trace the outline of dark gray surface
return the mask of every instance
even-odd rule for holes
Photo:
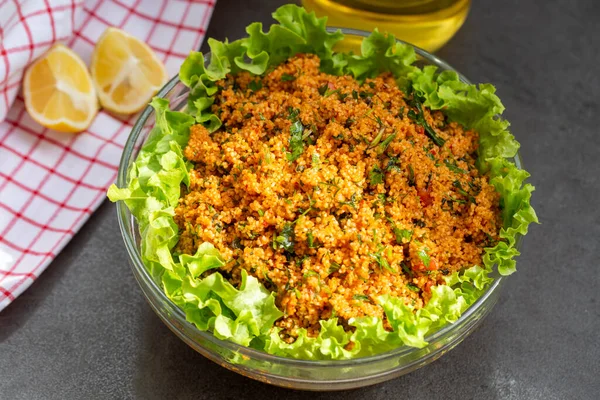
[[[105,203],[31,288],[0,314],[0,399],[192,398],[203,399],[323,398],[348,399],[446,398],[469,399],[597,399],[600,395],[600,350],[599,275],[596,256],[600,235],[600,161],[599,73],[600,57],[600,1],[562,1],[484,0],[475,2],[463,30],[438,54],[474,81],[493,81],[505,104],[513,131],[522,145],[521,154],[537,188],[533,202],[544,225],[532,227],[518,262],[518,272],[509,279],[500,302],[482,326],[457,348],[429,366],[401,378],[372,387],[340,393],[309,394],[276,388],[241,377],[208,361],[175,337],[147,307],[130,271],[117,224],[114,205]],[[219,1],[208,34],[219,39],[240,37],[246,24],[259,19],[266,22],[279,1]]]

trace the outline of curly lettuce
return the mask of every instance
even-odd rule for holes
[[[128,173],[128,187],[110,186],[107,196],[113,201],[124,201],[138,221],[142,241],[141,257],[149,272],[162,287],[168,297],[185,312],[187,320],[201,330],[211,331],[216,337],[285,357],[308,359],[345,359],[382,353],[401,346],[425,347],[426,337],[448,323],[453,323],[486,291],[493,279],[490,275],[495,265],[500,274],[508,275],[515,271],[516,244],[519,236],[527,234],[528,224],[538,221],[530,202],[533,185],[524,182],[530,175],[510,161],[520,146],[508,129],[509,123],[500,117],[504,108],[492,85],[484,84],[477,86],[463,83],[455,72],[448,71],[438,72],[436,67],[428,66],[420,69],[413,65],[416,60],[414,48],[395,41],[394,36],[376,31],[362,41],[361,54],[334,53],[333,47],[344,38],[341,32],[326,32],[326,18],[319,18],[294,5],[285,5],[272,14],[277,23],[264,33],[260,23],[250,24],[246,30],[248,37],[231,42],[209,39],[210,60],[207,64],[202,53],[192,51],[181,67],[179,78],[190,90],[185,112],[170,111],[167,100],[157,98],[150,104],[155,108],[156,124]],[[354,318],[348,322],[355,330],[348,332],[334,318],[322,321],[319,335],[311,338],[303,328],[293,343],[283,341],[273,323],[284,314],[275,306],[275,296],[261,285],[257,279],[242,271],[242,284],[237,289],[218,272],[209,273],[226,263],[212,244],[203,243],[193,256],[172,253],[180,235],[174,219],[174,209],[180,196],[180,185],[189,185],[189,169],[193,166],[184,159],[182,152],[189,138],[189,129],[194,124],[203,124],[211,133],[220,128],[221,120],[210,110],[219,87],[215,83],[229,74],[244,71],[259,76],[297,53],[311,53],[320,56],[322,72],[338,75],[349,74],[360,81],[390,71],[402,87],[412,91],[428,107],[434,110],[442,109],[450,119],[479,132],[478,169],[490,175],[490,182],[500,194],[503,226],[500,232],[501,241],[493,247],[486,248],[482,266],[474,266],[446,278],[446,285],[431,287],[431,298],[423,308],[416,310],[398,298],[383,295],[377,300],[393,330],[385,330],[381,319],[373,317]]]
[[[283,314],[275,305],[275,295],[267,291],[253,276],[242,275],[242,285],[237,289],[216,272],[202,279],[198,277],[204,272],[224,265],[224,261],[212,244],[206,243],[200,246],[194,255],[174,255],[172,251],[179,239],[178,228],[174,220],[174,208],[179,200],[181,184],[189,185],[189,170],[192,165],[183,159],[182,149],[189,139],[189,129],[196,121],[190,114],[168,110],[168,100],[154,99],[151,104],[155,108],[156,124],[128,173],[129,184],[127,188],[118,188],[113,184],[108,191],[108,198],[113,201],[124,200],[138,222],[141,238],[141,258],[153,278],[158,281],[169,298],[185,312],[188,320],[202,330],[211,330],[219,339],[227,339],[246,346],[256,337],[264,335]]]

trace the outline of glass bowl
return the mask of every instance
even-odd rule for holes
[[[153,279],[142,262],[140,254],[140,238],[137,223],[123,201],[118,201],[117,208],[119,223],[135,277],[151,307],[165,324],[181,339],[195,350],[218,364],[247,377],[282,387],[307,390],[340,390],[367,386],[398,377],[430,363],[449,351],[471,333],[491,311],[498,299],[505,279],[497,275],[485,293],[453,324],[449,324],[426,338],[428,345],[421,349],[404,346],[382,354],[349,360],[321,361],[310,361],[279,357],[216,338],[212,333],[198,330],[194,325],[186,321],[185,313],[168,299],[162,289]],[[148,105],[139,117],[126,143],[120,164],[117,185],[121,187],[127,187],[127,173],[154,124],[154,110]],[[179,81],[178,77],[174,77],[159,91],[158,96],[170,100],[171,109],[180,110],[186,106],[188,89]],[[421,49],[415,48],[419,65],[436,65],[440,71],[455,70],[443,61]],[[349,40],[338,47],[346,51],[352,49],[358,38],[367,36],[368,32],[346,29],[341,30]],[[520,159],[517,154],[514,162],[521,169]],[[459,73],[460,79],[468,83],[467,79]],[[332,32],[338,28],[327,28]]]

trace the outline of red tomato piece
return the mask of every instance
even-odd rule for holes
[[[421,200],[422,205],[425,207],[429,206],[433,203],[433,199],[428,191],[421,189],[417,189],[417,193]]]

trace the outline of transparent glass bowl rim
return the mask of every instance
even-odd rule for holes
[[[225,340],[218,339],[210,331],[202,331],[186,320],[185,313],[170,300],[149,274],[141,259],[139,251],[132,236],[126,226],[128,211],[123,201],[118,201],[117,210],[119,224],[126,247],[133,264],[133,268],[137,269],[141,278],[155,296],[161,299],[164,304],[168,304],[172,312],[172,317],[176,318],[180,324],[187,325],[195,331],[204,339],[216,345],[255,359],[273,363],[320,367],[327,366],[342,367],[355,366],[394,357],[401,357],[420,349],[404,345],[388,352],[364,357],[340,360],[307,360],[290,358],[278,356],[244,346]],[[125,145],[119,166],[117,186],[122,188],[127,186],[128,167],[138,138],[149,117],[153,114],[152,106],[147,106],[137,120]],[[479,309],[496,289],[500,287],[503,277],[495,273],[493,282],[477,301],[473,304],[453,323],[449,323],[425,338],[428,343],[433,343],[460,325]],[[444,61],[422,49],[401,40],[396,41],[413,47],[417,55],[421,57],[430,63],[443,69],[455,71],[463,82],[470,83],[468,79]],[[340,30],[346,35],[366,37],[371,33],[365,31],[345,28],[327,27],[328,32]],[[157,97],[163,97],[172,90],[180,81],[176,74],[158,93]],[[522,168],[519,153],[513,159],[518,168]],[[208,60],[210,53],[206,53],[204,60]]]

